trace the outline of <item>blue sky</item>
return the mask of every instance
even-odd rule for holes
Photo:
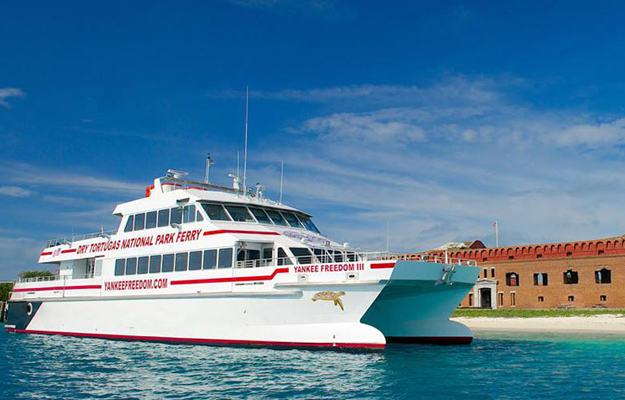
[[[205,152],[211,152],[218,163],[212,171],[213,180],[227,184],[226,175],[236,169],[236,155],[243,147],[243,101],[246,84],[250,86],[250,152],[248,181],[265,183],[269,197],[278,197],[280,161],[285,163],[285,202],[315,214],[318,225],[330,236],[365,249],[384,249],[387,220],[390,226],[391,251],[421,251],[449,242],[478,238],[494,246],[492,221],[499,220],[502,245],[600,238],[624,234],[625,160],[625,55],[624,3],[619,1],[476,2],[235,0],[208,2],[202,1],[10,2],[0,6],[0,200],[0,279],[11,279],[18,270],[34,267],[44,241],[53,237],[115,227],[116,219],[110,215],[115,204],[141,196],[146,185],[169,168],[184,169],[201,179]]]

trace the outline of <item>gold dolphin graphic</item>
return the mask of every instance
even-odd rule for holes
[[[343,291],[337,292],[329,291],[317,292],[312,298],[312,301],[323,300],[333,301],[334,305],[336,306],[338,305],[344,312],[344,306],[340,296],[344,296],[346,293]]]

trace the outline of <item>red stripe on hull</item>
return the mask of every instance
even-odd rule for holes
[[[13,292],[25,292],[40,291],[61,290],[65,290],[88,289],[101,289],[101,285],[83,285],[81,286],[69,286],[65,287],[61,286],[51,287],[27,288],[13,289]]]
[[[464,337],[399,337],[391,337],[387,336],[386,338],[389,343],[425,343],[443,345],[449,345],[470,344],[474,338],[470,336]]]
[[[204,237],[205,236],[230,233],[241,234],[249,234],[270,235],[280,235],[280,233],[276,232],[257,231],[237,230],[216,230],[214,231],[208,231],[203,233]]]
[[[46,256],[54,254],[51,252],[43,252],[39,255],[44,256]]]
[[[68,249],[66,250],[62,250],[61,253],[63,254],[76,252],[78,250],[76,249]]]
[[[391,262],[393,263],[374,264],[371,264],[371,269],[379,269],[394,268],[396,262]]]
[[[286,268],[277,268],[271,275],[261,276],[232,277],[223,278],[201,279],[171,281],[171,285],[199,284],[210,283],[218,283],[237,282],[260,281],[273,280],[278,273],[288,273],[290,269]]]
[[[386,344],[368,343],[318,343],[296,342],[262,341],[240,340],[218,339],[187,338],[171,337],[145,336],[85,333],[32,330],[25,330],[10,328],[6,329],[12,332],[36,334],[55,335],[108,339],[168,342],[189,343],[196,344],[254,346],[270,346],[293,347],[335,348],[354,348],[377,349],[383,349]]]

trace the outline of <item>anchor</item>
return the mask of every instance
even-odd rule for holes
[[[450,265],[446,265],[446,266],[442,268],[442,272],[441,276],[435,284],[435,285],[446,284],[451,286],[453,283],[452,278],[453,280],[453,275],[456,271],[456,270],[455,266]]]

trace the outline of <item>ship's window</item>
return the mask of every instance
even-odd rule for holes
[[[264,248],[263,251],[263,260],[267,260],[267,261],[272,259],[273,248]]]
[[[310,251],[308,248],[304,248],[290,247],[290,250],[296,258],[299,264],[311,264],[312,260],[312,256]]]
[[[145,227],[145,214],[143,213],[139,213],[141,214],[136,214],[134,220],[134,231],[143,230]]]
[[[291,265],[292,263],[290,259],[287,255],[283,248],[278,248],[278,260],[277,264],[280,265]]]
[[[155,211],[151,211],[153,212],[149,212],[146,214],[146,218],[145,229],[151,229],[156,227],[157,223],[157,212]]]
[[[313,253],[317,259],[319,263],[332,263],[333,261],[326,251],[324,249],[316,248],[314,250],[313,248]]]
[[[570,269],[563,273],[564,280],[564,284],[578,284],[578,280],[579,280],[578,276],[578,272]]]
[[[205,250],[204,253],[203,265],[203,269],[212,269],[216,268],[216,266],[217,250]]]
[[[299,221],[295,215],[295,214],[288,212],[282,212],[282,214],[287,221],[291,227],[303,228]]]
[[[170,214],[169,209],[158,210],[158,227],[162,227],[170,225],[169,224],[169,216]]]
[[[267,215],[261,208],[253,207],[248,207],[249,209],[252,213],[259,223],[271,224],[272,223],[270,219]]]
[[[162,272],[172,272],[174,268],[174,254],[165,254],[167,255],[163,255],[162,264]]]
[[[160,254],[155,256],[151,256],[150,259],[149,272],[152,273],[160,273],[161,271],[161,258]]]
[[[218,268],[231,268],[232,266],[233,250],[234,249],[230,248],[219,249],[219,254],[218,258],[219,260],[218,264]]]
[[[149,261],[149,257],[145,256],[147,257],[139,257],[138,262],[137,274],[147,274],[148,272]]]
[[[183,223],[195,222],[195,205],[191,205],[189,206],[184,208],[183,217]]]
[[[115,262],[115,276],[120,276],[124,275],[125,271],[125,259],[117,259]]]
[[[204,219],[204,218],[201,213],[199,209],[196,212],[196,221],[199,222],[203,221]]]
[[[275,224],[281,226],[287,226],[287,223],[279,212],[276,211],[271,209],[265,209],[265,210],[271,219],[274,223]]]
[[[124,232],[130,232],[133,230],[134,222],[134,216],[132,215],[128,217],[126,226],[125,227]]]
[[[242,206],[225,206],[228,212],[234,221],[243,222],[254,222],[254,220],[246,208]]]
[[[597,284],[607,284],[611,283],[611,272],[609,269],[603,268],[603,269],[595,271],[595,280]]]
[[[179,207],[175,207],[170,209],[171,211],[170,216],[171,214],[170,220],[170,224],[181,224],[182,222],[182,209]]]
[[[202,252],[200,251],[195,251],[190,253],[189,258],[189,270],[200,270],[202,267]]]
[[[343,262],[343,253],[340,251],[333,251],[332,254],[333,254],[334,262],[338,263]]]
[[[206,212],[210,220],[227,221],[231,220],[227,213],[225,211],[223,206],[215,204],[210,204],[202,203],[202,206]]]
[[[128,275],[136,275],[137,258],[128,258],[126,262],[126,267],[125,274]]]
[[[188,253],[184,252],[186,253],[178,253],[176,254],[175,267],[175,271],[186,271],[188,267]]]
[[[297,214],[297,216],[307,230],[320,234],[320,232],[313,222],[312,222],[311,218],[301,214]]]
[[[346,252],[346,256],[347,260],[352,262],[356,261],[356,254],[353,252]]]

